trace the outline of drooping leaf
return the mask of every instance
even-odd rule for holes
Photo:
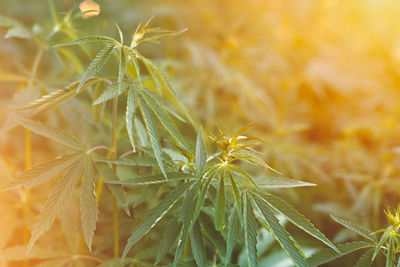
[[[373,247],[373,244],[364,242],[362,241],[355,241],[337,245],[338,250],[339,249],[341,253],[339,253],[331,249],[325,249],[317,252],[312,255],[308,260],[310,267],[317,266],[331,261],[355,251],[366,248],[371,247]]]
[[[83,75],[82,79],[77,89],[77,92],[79,92],[83,84],[91,77],[101,70],[109,58],[112,53],[113,49],[115,48],[115,44],[108,44],[100,51],[90,63],[85,72]]]
[[[178,222],[177,217],[173,216],[170,220],[165,231],[164,231],[159,247],[157,251],[156,264],[159,264],[162,259],[166,256],[169,251],[171,251],[173,245],[177,239],[182,226],[182,224]]]
[[[15,116],[14,119],[20,124],[24,127],[37,134],[44,136],[53,140],[57,142],[78,150],[84,150],[85,146],[79,139],[73,136],[64,130],[50,125],[39,121],[29,120],[21,117]]]
[[[235,203],[238,211],[238,215],[241,223],[243,222],[242,207],[242,201],[240,196],[239,189],[234,178],[233,178],[232,174],[229,170],[229,168],[227,168],[226,171],[229,177],[232,191],[235,199]]]
[[[170,134],[177,143],[178,144],[184,149],[188,151],[189,151],[189,149],[180,133],[175,124],[168,113],[156,100],[148,90],[141,90],[140,93],[143,98],[164,127]]]
[[[294,224],[312,236],[316,238],[335,250],[337,250],[336,246],[317,229],[315,227],[311,222],[300,213],[292,206],[276,196],[265,192],[258,195],[265,201],[270,205],[278,212],[286,217]]]
[[[54,190],[50,195],[45,205],[41,211],[34,225],[33,226],[31,238],[28,245],[28,250],[29,252],[39,237],[47,231],[50,227],[54,221],[58,213],[60,213],[64,207],[74,187],[78,182],[81,176],[82,167],[80,163],[74,163],[69,169],[57,184]]]
[[[231,256],[236,243],[237,238],[240,230],[240,223],[239,218],[237,214],[237,210],[236,207],[233,207],[228,222],[228,226],[227,243],[226,241],[227,245],[226,255],[224,259],[224,263],[225,265],[229,263],[230,259]]]
[[[86,156],[83,162],[83,181],[81,187],[80,207],[81,215],[81,219],[83,232],[87,246],[91,250],[92,239],[96,228],[96,224],[98,217],[98,205],[96,200],[95,189],[95,170],[90,156]]]
[[[196,176],[201,177],[203,173],[204,167],[206,166],[207,158],[207,151],[204,142],[202,134],[202,127],[200,127],[200,128],[197,135],[196,144],[195,158],[196,172]]]
[[[93,35],[91,36],[87,36],[79,38],[70,42],[63,43],[53,46],[54,48],[58,47],[75,45],[80,44],[86,43],[101,42],[107,43],[113,45],[117,45],[118,43],[117,41],[111,38],[106,36]]]
[[[195,212],[195,208],[197,201],[198,196],[197,191],[198,193],[200,186],[199,182],[193,186],[191,190],[188,192],[183,205],[179,214],[179,221],[183,222],[183,227],[180,233],[174,259],[174,265],[175,267],[181,258],[184,248],[185,248],[188,237],[193,225],[197,218],[194,218]]]
[[[150,109],[142,98],[139,95],[138,99],[140,111],[141,111],[146,128],[156,159],[161,170],[164,175],[165,178],[168,179],[167,177],[162,158],[162,150],[157,130],[156,130],[153,117],[151,113]]]
[[[182,112],[193,126],[195,126],[196,125],[189,113],[187,109],[178,99],[175,92],[169,82],[165,75],[153,64],[153,62],[147,59],[141,55],[137,52],[136,55],[139,59],[139,60],[143,62],[153,78],[153,82],[154,81],[157,88],[158,88],[159,92],[161,92]],[[166,90],[162,90],[165,86]],[[154,77],[158,77],[155,80]]]
[[[203,238],[200,225],[198,221],[196,221],[193,226],[190,233],[192,250],[192,253],[198,266],[206,266],[207,256]]]
[[[244,229],[245,245],[247,260],[248,265],[251,267],[256,267],[257,263],[257,250],[256,246],[257,242],[257,221],[253,209],[251,202],[248,198],[247,194],[243,194],[243,225]]]
[[[225,185],[224,181],[225,177],[223,174],[220,178],[220,182],[218,187],[217,192],[215,207],[215,225],[216,229],[221,230],[224,222],[225,212]]]
[[[133,90],[129,90],[128,93],[127,101],[126,114],[126,129],[127,127],[128,136],[132,146],[132,149],[135,150],[134,128],[133,123],[134,125],[134,114],[137,108],[135,91]]]
[[[122,260],[126,258],[127,254],[134,244],[138,241],[149,231],[156,225],[159,220],[161,220],[164,215],[171,209],[181,196],[185,193],[188,188],[190,188],[193,183],[191,182],[186,182],[178,187],[167,195],[155,208],[148,212],[148,214],[132,233],[128,240],[122,256]]]
[[[338,223],[355,232],[359,234],[373,242],[377,242],[377,240],[374,234],[367,228],[348,221],[344,219],[335,217],[336,216],[331,215],[331,218]]]
[[[30,189],[43,183],[50,179],[55,177],[70,166],[80,157],[81,153],[73,153],[56,159],[44,162],[35,166],[31,169],[25,171],[17,176],[17,178],[11,181],[2,188],[0,190],[8,190],[14,188],[18,186],[24,185],[25,188]]]
[[[267,229],[271,231],[271,232],[284,250],[296,265],[300,267],[308,266],[307,261],[303,253],[295,242],[290,235],[279,222],[272,212],[272,207],[260,197],[257,195],[253,195],[255,203],[259,209],[259,210],[263,216],[263,220],[261,222]]]

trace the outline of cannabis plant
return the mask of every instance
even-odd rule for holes
[[[20,22],[1,16],[0,26],[8,28],[7,37],[32,38],[37,43],[38,53],[24,87],[16,95],[14,102],[9,107],[8,131],[19,125],[25,129],[26,170],[15,174],[2,188],[3,193],[21,191],[26,197],[21,203],[25,217],[37,210],[26,201],[50,184],[51,190],[45,202],[38,202],[41,208],[31,229],[30,241],[18,243],[26,250],[27,256],[13,257],[6,253],[1,255],[4,262],[25,260],[25,264],[35,264],[38,259],[40,264],[77,264],[84,260],[89,264],[100,263],[104,266],[126,265],[151,266],[155,265],[190,266],[236,266],[238,244],[244,246],[247,266],[257,266],[257,229],[262,227],[268,230],[296,266],[308,266],[309,263],[300,246],[277,218],[282,216],[306,233],[320,241],[337,253],[342,252],[307,219],[291,205],[269,190],[309,186],[316,184],[279,177],[279,173],[265,162],[255,148],[263,145],[261,138],[244,135],[253,125],[244,126],[229,137],[220,130],[215,135],[199,126],[179,100],[169,81],[167,73],[139,50],[148,43],[174,37],[186,31],[170,31],[151,27],[151,19],[137,27],[126,45],[122,29],[116,25],[119,40],[101,35],[76,36],[74,24],[83,14],[69,10],[61,19],[51,4],[53,24],[49,35],[35,26],[31,30]],[[66,214],[71,201],[79,203],[81,232],[86,245],[55,255],[40,256],[39,250],[44,248],[46,231],[54,232],[58,220],[67,240]],[[58,59],[66,71],[72,67],[72,75],[67,75],[69,82],[51,91],[52,80],[39,79],[37,71],[45,52]],[[56,156],[31,167],[31,133],[50,139],[66,147],[61,150],[54,149]],[[89,124],[73,133],[73,123],[67,112],[76,105],[82,110],[81,116],[91,108],[94,120],[85,119]],[[82,71],[80,54],[90,58],[95,44],[104,45]],[[31,90],[42,92],[37,99],[21,100],[21,95],[29,94]],[[112,209],[112,222],[100,218],[110,213]],[[264,174],[263,178],[252,174],[255,170]],[[108,231],[111,227],[113,237],[110,245]],[[53,118],[62,115],[57,126]],[[153,228],[159,229],[153,236],[149,234]],[[94,76],[107,70],[108,75]],[[80,50],[69,50],[77,44]],[[119,248],[122,244],[125,248],[121,254]],[[116,64],[107,61],[114,57]],[[113,101],[110,110],[107,101]]]

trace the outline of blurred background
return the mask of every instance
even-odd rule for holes
[[[233,1],[221,0],[99,1],[100,11],[99,16],[73,21],[77,35],[96,34],[118,36],[115,23],[130,37],[138,25],[153,16],[152,26],[175,30],[189,28],[185,33],[173,39],[141,47],[143,54],[151,58],[165,70],[180,99],[188,108],[193,117],[211,132],[217,125],[227,133],[232,133],[251,121],[259,125],[252,131],[266,143],[260,148],[267,163],[287,177],[317,183],[317,187],[285,191],[284,197],[301,211],[324,233],[338,243],[359,238],[352,233],[344,230],[329,218],[330,213],[376,229],[385,227],[387,223],[383,209],[398,206],[400,192],[400,2],[395,0],[355,0],[351,1],[331,0],[239,0]],[[0,123],[6,124],[6,109],[22,81],[19,76],[34,63],[36,44],[20,38],[8,39],[0,37]],[[30,0],[0,1],[0,14],[16,19],[34,31],[51,32],[51,18],[48,1]],[[3,130],[0,139],[0,168],[3,181],[24,168],[23,130]],[[46,51],[37,75],[53,87],[61,85],[58,78],[71,79],[79,74],[56,67],[50,51]],[[15,193],[1,193],[0,212],[7,215],[0,228],[0,236],[9,235],[23,222],[12,201]],[[33,141],[34,153],[33,164],[49,158],[48,154],[57,150],[43,140]],[[54,0],[55,7],[61,16],[74,6],[78,6],[81,1]],[[357,259],[358,254],[338,260],[329,266],[351,266]],[[299,233],[300,243],[306,247],[314,245]],[[36,99],[39,93],[33,91],[25,98]],[[259,257],[267,259],[274,253],[266,251]],[[0,239],[0,250],[11,244]],[[0,30],[0,36],[5,36],[6,30]],[[89,61],[84,58],[83,69]],[[263,173],[253,173],[261,178]],[[28,220],[36,218],[33,214]]]

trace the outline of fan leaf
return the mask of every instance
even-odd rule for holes
[[[204,169],[206,165],[207,159],[207,151],[205,146],[204,141],[202,134],[202,127],[200,127],[200,128],[197,135],[196,144],[195,159],[196,171],[196,175],[197,177],[201,177],[203,173]]]
[[[62,211],[71,193],[75,186],[78,182],[81,176],[82,167],[80,163],[77,163],[72,165],[69,169],[57,184],[54,190],[50,195],[33,226],[31,238],[28,245],[27,251],[29,252],[39,237],[47,231],[50,227],[54,221],[58,213]]]

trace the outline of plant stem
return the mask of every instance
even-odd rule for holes
[[[28,203],[30,198],[30,191],[26,189],[23,199],[23,210],[24,224],[25,226],[23,232],[24,243],[27,243],[29,240],[29,230],[27,225],[29,213]],[[25,170],[31,169],[32,163],[31,150],[32,152],[31,137],[31,131],[25,128],[24,130],[25,140]],[[43,48],[39,48],[32,65],[30,76],[27,84],[28,88],[32,86],[36,76],[37,70],[43,54]],[[24,266],[29,266],[29,260],[24,260]]]
[[[117,201],[115,197],[113,197],[113,222],[114,244],[114,257],[119,257],[119,230],[118,205]],[[117,124],[118,100],[118,96],[114,98],[113,104],[112,125],[112,141],[111,148],[112,158],[115,158],[117,154]],[[114,171],[116,171],[116,166],[114,163],[113,166]]]

